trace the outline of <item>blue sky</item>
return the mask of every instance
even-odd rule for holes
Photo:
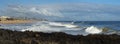
[[[43,16],[40,18],[44,18],[43,17],[47,19],[54,20],[71,20],[86,21],[120,21],[119,18],[120,20],[120,0],[0,0],[0,8],[1,6],[3,8],[8,6],[9,5],[13,5],[16,7],[8,8],[10,7],[1,10],[1,8],[0,9],[0,15],[9,15],[9,16],[11,15],[16,16],[14,15],[18,16],[21,15],[28,16],[28,15],[32,17],[38,17],[39,19],[39,16]],[[41,10],[41,7],[38,7],[42,5],[47,5],[47,6],[45,9],[44,6]],[[59,17],[55,17],[58,16],[64,16],[64,18],[62,17],[63,18]],[[69,5],[72,4],[77,4],[73,6],[74,5]],[[58,4],[57,6],[53,4]],[[65,4],[70,4],[68,5],[64,5]],[[60,4],[61,4],[63,5],[59,5]],[[37,4],[38,6],[36,6]],[[58,7],[60,8],[57,8]]]
[[[120,0],[0,0],[0,6],[2,6],[10,4],[23,4],[21,5],[29,4],[49,4],[62,3],[92,3],[103,4],[107,4],[116,5],[120,5]]]

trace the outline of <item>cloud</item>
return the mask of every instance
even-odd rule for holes
[[[51,16],[62,17],[62,14],[58,11],[60,10],[55,8],[51,8],[47,7],[49,8],[37,7],[32,7],[20,6],[15,6],[13,7],[9,7],[8,13],[9,11],[13,11],[10,13],[14,12],[12,13],[18,13],[18,15],[22,13],[24,15],[29,15],[27,14],[32,13],[34,16],[35,14],[40,15]]]
[[[49,5],[43,6],[39,5],[35,6],[37,5],[27,6],[18,6],[20,5],[12,7],[8,7],[7,9],[4,9],[4,13],[2,10],[2,14],[5,15],[11,15],[16,16],[14,15],[18,16],[16,15],[21,16],[26,16],[30,17],[43,18],[50,20],[66,20],[64,21],[68,20],[72,21],[70,20],[83,21],[118,21],[120,18],[119,19],[120,13],[120,6],[114,5],[108,5],[94,4],[65,4],[59,5],[59,4],[57,5]]]
[[[42,8],[38,9],[34,7],[30,9],[30,12],[36,13],[48,16],[55,16],[62,17],[62,15],[59,11],[58,9],[48,8]]]

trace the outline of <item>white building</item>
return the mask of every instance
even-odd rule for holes
[[[4,21],[10,18],[9,16],[0,16],[0,20],[3,21]]]

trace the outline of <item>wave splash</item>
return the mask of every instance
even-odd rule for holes
[[[86,27],[85,31],[92,34],[98,34],[102,32],[102,29],[98,29],[98,28],[94,26],[91,26],[87,28]]]
[[[43,32],[47,33],[54,32],[64,32],[68,34],[77,35],[82,35],[95,34],[114,34],[118,33],[116,34],[120,33],[119,31],[108,29],[110,28],[106,28],[102,27],[104,28],[99,28],[95,26],[87,26],[77,25],[77,24],[72,22],[72,23],[58,22],[42,21],[38,22],[36,24],[36,22],[30,25],[29,24],[25,25],[27,24],[21,25],[18,24],[18,27],[17,25],[13,26],[10,25],[6,26],[2,26],[6,29],[7,27],[7,29],[11,29],[19,31],[24,31],[22,32],[27,31]],[[75,24],[76,24],[76,25],[75,26]]]
[[[44,32],[48,33],[53,32],[64,32],[68,34],[76,35],[80,34],[81,35],[96,34],[113,34],[113,32],[116,33],[117,33],[117,32],[113,30],[111,31],[110,29],[100,28],[93,26],[85,27],[81,27],[77,25],[75,25],[72,23],[73,24],[69,23],[65,23],[55,22],[43,21],[39,21],[41,22],[36,23],[33,25],[27,28],[20,30],[23,31],[33,31],[37,32],[35,31],[40,32]]]
[[[53,32],[58,31],[56,32],[60,31],[58,32],[65,30],[70,30],[74,28],[75,28],[79,27],[77,25],[67,24],[54,22],[42,21],[39,22],[26,29],[20,30],[23,31],[27,31],[25,30],[34,31],[38,31],[49,32]]]

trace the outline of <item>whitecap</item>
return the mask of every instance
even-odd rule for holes
[[[102,29],[100,29],[94,26],[89,26],[91,27],[87,27],[85,30],[85,32],[92,34],[98,34],[102,32]]]

